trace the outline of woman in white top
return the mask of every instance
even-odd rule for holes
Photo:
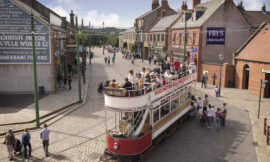
[[[214,109],[210,104],[207,110],[207,116],[208,128],[210,128],[211,124],[211,123],[213,120],[215,112],[214,113]]]
[[[130,69],[128,77],[129,82],[131,82],[133,86],[137,83],[137,78],[132,69],[131,71]]]

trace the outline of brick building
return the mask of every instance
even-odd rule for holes
[[[132,43],[133,44],[135,45],[136,37],[135,27],[130,27],[132,28],[129,28],[121,33],[121,38],[118,40],[121,40],[122,44],[121,42],[121,46],[119,43],[120,48],[124,48],[123,47],[127,49],[129,49]]]
[[[260,84],[261,80],[267,80],[268,82],[262,92],[262,97],[270,98],[270,57],[269,53],[270,49],[270,22],[264,22],[251,36],[242,46],[242,47],[235,52],[235,63],[236,73],[235,78],[236,88],[245,89],[255,94],[259,95],[260,89]]]
[[[37,62],[37,72],[38,86],[45,88],[46,93],[55,93],[56,89],[56,74],[66,71],[66,66],[62,64],[65,63],[66,59],[60,59],[67,54],[65,54],[65,44],[70,34],[75,28],[67,22],[65,17],[60,16],[43,5],[36,0],[2,0],[0,3],[0,10],[2,11],[0,14],[0,32],[3,33],[0,37],[1,41],[0,48],[0,75],[5,77],[0,77],[0,93],[14,93],[18,94],[25,93],[33,93],[34,89],[33,82],[32,48],[31,25],[30,14],[33,13],[35,29],[35,39]]]
[[[152,10],[136,18],[135,23],[136,39],[137,53],[141,54],[144,58],[148,58],[149,52],[149,48],[148,41],[145,41],[145,36],[159,20],[163,17],[171,15],[178,13],[168,6],[168,2],[167,0],[163,0],[161,1],[161,5],[159,4],[159,0],[152,0]]]
[[[146,38],[146,41],[148,41],[149,47],[149,52],[148,52],[153,59],[155,55],[157,57],[155,58],[163,59],[167,54],[168,56],[168,49],[170,45],[171,41],[170,42],[171,38],[169,32],[169,30],[171,26],[177,19],[182,14],[176,14],[172,15],[163,17],[162,18],[150,31]]]

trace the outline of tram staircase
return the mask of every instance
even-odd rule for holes
[[[49,113],[40,117],[40,126],[41,126],[46,123],[48,125],[50,125],[54,123],[70,113],[79,108],[82,103],[76,102],[62,108],[55,111]],[[0,124],[0,136],[4,136],[10,128],[12,129],[14,133],[16,133],[23,132],[25,128],[29,128],[27,129],[32,130],[37,129],[36,122],[36,120],[30,120],[32,121],[18,123]]]

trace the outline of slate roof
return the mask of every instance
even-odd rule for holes
[[[134,26],[130,28],[129,28],[126,30],[122,32],[122,34],[126,34],[135,33],[135,27]]]
[[[136,21],[138,19],[142,19],[146,16],[154,12],[160,8],[162,7],[160,6],[158,7],[153,10],[151,10],[145,13],[137,18],[136,17]]]
[[[180,14],[176,14],[168,16],[167,16],[161,19],[150,31],[151,32],[160,31],[164,31],[169,27],[171,26],[173,22],[175,22],[178,17],[180,17]]]
[[[250,11],[240,10],[242,14],[248,23],[253,28],[258,28],[261,24],[261,23],[265,21],[269,21],[270,19],[270,12],[254,11]]]
[[[198,4],[195,8],[195,9],[198,8],[199,10],[198,14],[199,14],[200,17],[195,21],[192,21],[192,19],[187,20],[187,27],[199,27],[203,25],[214,13],[220,6],[224,4],[225,0],[211,0],[206,2]],[[178,21],[171,27],[174,29],[180,28],[184,28],[185,24],[180,21]],[[201,11],[205,10],[204,11],[204,12]]]
[[[270,57],[269,53],[270,47],[270,23],[268,22],[269,23],[264,22],[257,30],[257,31],[253,33],[249,39],[243,44],[241,48],[234,53],[239,55],[235,57],[235,59],[249,61],[253,61],[266,63],[270,63]]]

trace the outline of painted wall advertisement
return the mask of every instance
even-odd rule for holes
[[[19,7],[9,0],[0,0],[0,64],[27,64],[32,63],[32,43],[31,26],[31,22],[30,13],[28,13]],[[35,43],[36,51],[37,63],[41,64],[45,64],[50,63],[50,58],[49,27],[44,24],[38,20],[34,18],[35,32]]]
[[[225,38],[226,30],[225,28],[217,27],[208,27],[207,30],[207,44],[210,45],[224,45],[225,43]]]

